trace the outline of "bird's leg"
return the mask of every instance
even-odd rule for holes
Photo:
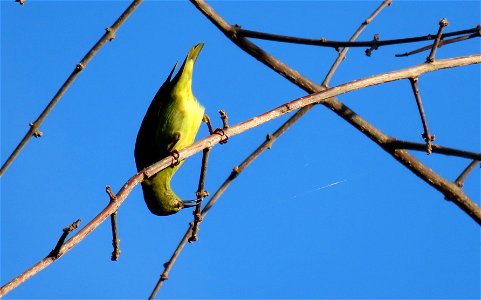
[[[224,130],[228,128],[229,127],[228,122],[227,114],[223,110],[219,110],[220,115],[223,123],[223,128],[217,128],[214,130],[211,124],[210,119],[207,114],[204,114],[203,120],[202,121],[206,123],[207,123],[208,128],[211,135],[213,134],[217,134],[224,138],[218,143],[223,144],[227,143],[229,137],[225,134]]]
[[[205,122],[208,127],[209,133],[210,134],[212,135],[214,132],[209,116],[206,114],[204,114],[203,117],[202,122]]]
[[[180,139],[181,133],[179,132],[175,132],[172,137],[172,141],[169,145],[167,149],[168,149],[168,151],[173,158],[173,162],[171,166],[172,168],[180,164],[179,158],[179,154],[177,150],[175,149],[174,148],[177,143]]]

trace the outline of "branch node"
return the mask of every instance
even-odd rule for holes
[[[439,25],[443,27],[445,27],[449,25],[449,23],[447,19],[444,18],[440,20]]]
[[[105,29],[107,33],[108,39],[110,41],[114,40],[116,36],[115,35],[115,31],[110,27],[108,27]]]
[[[270,143],[267,144],[267,149],[271,149],[272,147],[272,142],[273,138],[274,138],[272,134],[267,134],[266,137],[266,141]]]
[[[168,274],[164,273],[162,273],[161,276],[161,280],[164,281],[168,280]],[[168,266],[168,263],[165,263],[164,266],[167,264]]]
[[[82,63],[78,63],[76,66],[76,70],[79,71],[83,70],[85,67],[86,66]]]
[[[111,202],[115,202],[117,199],[117,198],[113,193],[110,186],[108,184],[106,187],[106,191],[109,196]]]
[[[209,196],[209,192],[204,190],[202,191],[200,191],[196,192],[196,196],[198,200],[200,198],[204,198],[208,196]]]
[[[377,50],[379,46],[378,46],[377,42],[379,41],[380,37],[380,35],[379,34],[375,34],[373,38],[373,43],[371,47],[365,50],[365,54],[369,57],[372,55],[373,51]]]
[[[76,229],[81,221],[82,220],[78,219],[70,225],[62,229],[63,232],[57,243],[55,247],[48,255],[48,257],[52,257],[57,258],[60,256],[60,251],[65,242],[66,239],[69,233]]]
[[[39,131],[37,125],[35,123],[31,122],[30,124],[29,122],[29,126],[34,129],[34,130],[32,134],[35,138],[38,138],[43,136],[43,132]]]

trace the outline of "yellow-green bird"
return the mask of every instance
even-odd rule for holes
[[[191,48],[177,75],[171,80],[177,64],[173,68],[168,77],[153,99],[145,115],[137,136],[134,153],[137,170],[139,171],[177,151],[182,149],[192,144],[203,120],[204,108],[197,100],[192,93],[192,79],[194,64],[204,44],[200,43]],[[183,208],[194,206],[193,201],[182,201],[172,190],[170,184],[172,177],[181,164],[165,169],[142,182],[142,188],[145,201],[150,211],[155,215],[164,216],[176,213]]]

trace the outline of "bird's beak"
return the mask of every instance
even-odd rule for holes
[[[187,201],[182,201],[183,205],[183,208],[187,208],[196,206],[200,201],[198,200],[185,200]]]

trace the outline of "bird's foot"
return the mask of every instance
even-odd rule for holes
[[[229,137],[226,134],[224,130],[228,128],[229,127],[228,122],[227,114],[223,110],[219,110],[219,113],[221,117],[221,119],[223,123],[223,128],[217,128],[214,130],[211,124],[210,119],[207,114],[204,114],[203,121],[207,124],[209,131],[210,134],[217,134],[221,136],[222,138],[220,142],[218,143],[223,144],[227,143]]]
[[[171,166],[172,168],[179,165],[180,163],[179,156],[179,152],[175,149],[171,151],[170,154],[173,158],[173,160]]]
[[[226,144],[229,138],[225,132],[224,129],[218,128],[216,128],[213,132],[212,134],[217,134],[221,136],[221,140],[218,142],[221,144]]]

